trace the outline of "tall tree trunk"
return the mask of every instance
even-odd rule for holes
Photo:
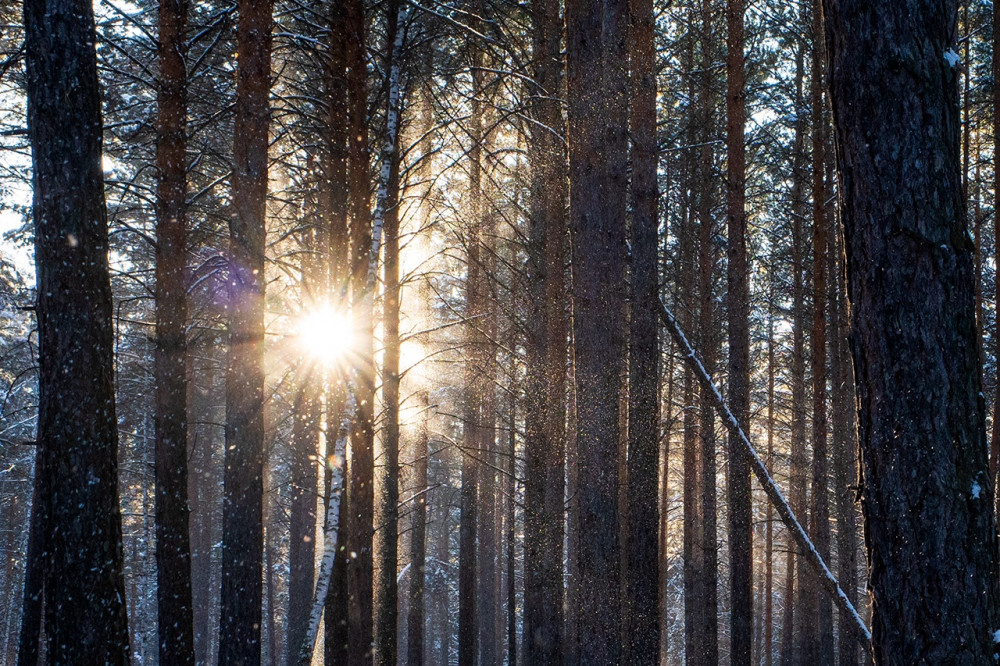
[[[996,650],[994,634],[998,621],[997,547],[981,386],[981,373],[976,344],[972,241],[968,235],[960,175],[959,114],[954,49],[956,1],[930,6],[913,2],[853,3],[825,0],[826,24],[831,63],[830,76],[843,207],[862,460],[862,499],[873,601],[872,633],[875,663],[989,662]]]
[[[185,30],[187,7],[185,0],[164,0],[159,3],[159,51],[160,71],[158,97],[157,142],[156,348],[155,359],[156,392],[155,440],[157,585],[159,658],[161,663],[194,664],[193,611],[191,583],[188,489],[186,338],[187,311],[185,270],[186,264],[186,99]]]
[[[121,518],[118,493],[118,439],[113,376],[112,296],[108,271],[108,235],[102,166],[102,115],[95,49],[96,35],[92,4],[85,0],[52,0],[24,4],[26,86],[28,101],[28,132],[32,148],[39,368],[38,383],[37,453],[41,483],[36,506],[45,540],[44,550],[35,549],[43,569],[45,630],[49,663],[92,663],[127,664],[129,636],[126,616]]]
[[[229,354],[226,381],[226,418],[225,495],[223,505],[223,535],[221,617],[219,666],[260,664],[261,653],[260,636],[262,599],[264,394],[264,305],[265,221],[268,180],[268,135],[272,1],[239,0],[236,118],[234,130],[233,215],[230,224]]]
[[[352,666],[370,665],[372,659],[373,629],[373,581],[374,469],[374,418],[375,374],[373,344],[373,295],[368,289],[374,230],[370,210],[370,167],[367,122],[367,109],[366,19],[363,0],[345,0],[345,49],[347,97],[350,234],[350,291],[354,324],[362,339],[358,342],[356,410],[350,434],[351,462],[349,467],[348,500],[350,508],[346,525],[346,545],[352,559],[347,567],[348,635],[348,663]]]
[[[773,523],[774,517],[773,506],[768,502],[766,513],[766,528],[764,562],[765,569],[764,578],[764,626],[763,649],[765,666],[772,666],[773,662],[773,552],[774,534]],[[767,455],[766,462],[769,469],[774,469],[775,387],[775,364],[774,315],[769,306],[768,318],[767,385]],[[774,302],[773,285],[769,297],[769,304]]]
[[[749,425],[749,372],[750,354],[749,331],[749,288],[746,243],[745,179],[746,159],[745,141],[744,14],[743,0],[728,0],[726,9],[727,27],[727,218],[728,226],[727,261],[727,296],[729,352],[728,363],[729,390],[728,397],[730,408],[745,431]],[[733,666],[749,666],[752,652],[753,618],[752,573],[752,502],[749,464],[736,432],[730,429],[727,442],[728,466],[728,502],[730,569],[730,624],[731,658]]]
[[[420,666],[424,664],[427,606],[425,593],[427,586],[426,561],[428,481],[430,410],[430,396],[426,389],[419,394],[419,404],[421,411],[420,430],[413,449],[413,472],[412,495],[415,503],[411,510],[410,560],[411,576],[409,590],[407,626],[407,666]],[[432,91],[428,83],[421,89],[420,152],[416,179],[423,189],[419,210],[421,226],[428,226],[431,221],[431,210],[429,200],[432,193],[433,163],[433,133],[434,114]],[[424,278],[419,287],[419,302],[428,303],[431,292],[428,283]]]
[[[484,417],[482,387],[479,374],[484,373],[485,343],[482,334],[486,295],[482,261],[482,242],[480,226],[483,218],[482,173],[483,114],[481,101],[483,71],[481,50],[474,45],[471,62],[473,85],[472,115],[469,133],[472,144],[469,151],[469,186],[471,213],[467,242],[466,309],[466,333],[467,357],[465,365],[465,400],[463,410],[463,431],[464,449],[462,453],[459,573],[459,666],[474,666],[477,653],[476,644],[478,635],[477,562],[478,487],[480,470],[478,449],[482,439],[480,432]]]
[[[518,666],[517,641],[516,557],[516,527],[515,523],[516,511],[516,430],[517,392],[512,390],[509,395],[507,430],[508,438],[506,455],[507,459],[506,463],[504,538],[506,545],[506,587],[505,592],[506,618],[506,649],[508,666]]]
[[[998,364],[995,385],[992,425],[989,460],[990,479],[995,488],[1000,487],[998,476],[1000,453],[1000,385],[1000,364]],[[994,81],[1000,81],[1000,3],[994,3],[993,10],[992,72]],[[992,122],[994,155],[1000,155],[1000,85],[994,85],[992,89],[993,101],[993,113]],[[1000,206],[994,205],[994,239],[1000,238]],[[994,162],[994,191],[1000,191],[1000,163]],[[994,303],[1000,303],[1000,280],[995,280]],[[995,335],[994,358],[1000,358],[1000,335]]]
[[[812,4],[812,38],[811,86],[813,255],[813,316],[811,342],[813,449],[813,468],[809,510],[810,531],[820,555],[825,561],[830,561],[830,530],[828,488],[828,476],[826,361],[827,348],[826,329],[827,289],[827,234],[825,172],[826,123],[823,94],[824,87],[825,47],[822,31],[822,0],[814,0]],[[809,642],[806,657],[812,663],[834,663],[832,607],[829,597],[821,590],[816,576],[810,572],[805,588],[809,590],[808,602],[810,615],[816,618],[816,628],[808,633]]]
[[[796,120],[793,149],[791,205],[792,223],[792,336],[791,393],[792,398],[790,463],[789,468],[789,503],[795,515],[805,518],[806,511],[805,390],[805,328],[804,245],[802,223],[805,214],[804,183],[806,160],[804,145],[806,131],[803,87],[804,73],[804,50],[800,46],[796,56],[795,97]],[[793,543],[789,539],[786,563],[786,578],[782,640],[782,665],[798,663],[796,651],[801,645],[801,623],[797,615],[801,616],[799,598],[805,577],[810,575],[807,563],[799,556]]]
[[[584,664],[614,664],[620,660],[621,599],[617,468],[619,411],[618,394],[624,358],[625,340],[621,317],[624,306],[626,161],[627,157],[627,65],[625,55],[627,4],[624,0],[570,0],[566,5],[569,126],[574,323],[577,402],[577,434],[580,514],[579,519],[579,659]]]
[[[399,183],[400,159],[398,146],[402,85],[401,77],[402,41],[405,31],[400,19],[405,19],[405,10],[399,0],[392,0],[387,5],[388,78],[388,96],[385,139],[381,159],[381,171],[376,208],[376,227],[382,224],[385,233],[383,323],[384,348],[382,380],[382,395],[385,412],[381,474],[377,510],[374,548],[378,561],[374,583],[374,613],[375,663],[379,666],[396,666],[398,646],[398,597],[397,574],[398,567],[399,439],[400,336],[399,331],[400,305],[399,250]]]
[[[715,373],[719,341],[716,332],[714,288],[714,271],[716,263],[714,236],[715,226],[713,216],[713,178],[714,156],[711,142],[714,104],[712,73],[712,20],[710,0],[701,0],[702,59],[698,79],[696,125],[699,141],[695,188],[696,196],[695,213],[698,219],[698,331],[703,366],[711,378]],[[702,557],[699,599],[703,607],[701,621],[701,645],[692,662],[709,665],[718,663],[718,571],[715,414],[708,392],[703,388],[699,395],[699,485],[701,530],[699,547]]]
[[[350,244],[348,225],[349,187],[347,168],[348,149],[347,66],[347,15],[345,3],[335,2],[331,6],[329,19],[330,31],[325,77],[327,89],[326,158],[323,164],[322,210],[327,219],[326,237],[327,289],[332,304],[343,309],[346,305],[342,298],[350,272],[348,256]],[[324,661],[328,666],[346,664],[347,630],[346,549],[341,549],[335,556],[324,615]],[[346,488],[349,484],[346,465],[341,461],[332,461],[343,468],[340,487],[334,487],[334,468],[329,463],[324,466],[327,510],[335,495],[339,496],[337,542],[346,543],[348,513]],[[344,414],[346,388],[345,377],[333,375],[327,395],[327,446],[329,450]]]
[[[831,405],[833,432],[832,462],[834,485],[834,506],[836,510],[838,578],[852,604],[857,605],[858,574],[857,569],[858,534],[857,510],[854,503],[857,481],[857,431],[854,392],[854,379],[848,339],[850,325],[848,321],[843,252],[840,229],[838,224],[830,240],[830,278],[834,285],[830,304],[831,362],[833,386]],[[858,662],[859,640],[851,619],[838,614],[837,629],[837,657],[839,666],[855,666]]]
[[[656,104],[656,74],[654,34],[654,9],[652,0],[630,0],[631,60],[630,82],[632,154],[632,176],[631,271],[628,415],[627,492],[628,547],[627,552],[625,614],[625,660],[630,664],[654,666],[659,662],[658,577],[653,573],[658,571],[658,504],[660,388],[658,298],[658,214]]]
[[[562,73],[560,3],[554,0],[536,0],[532,5],[533,67],[537,93],[531,100],[533,117],[538,121],[531,134],[532,183],[527,295],[529,308],[527,344],[526,436],[525,453],[525,564],[524,659],[526,663],[555,663],[563,651],[563,563],[566,340],[564,267],[566,238],[565,215],[566,180],[564,147],[558,135],[564,129],[560,102]]]

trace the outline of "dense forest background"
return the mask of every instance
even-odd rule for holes
[[[578,664],[604,654],[596,663],[856,664],[866,660],[862,625],[832,598],[758,481],[751,482],[748,455],[662,319],[673,315],[864,626],[871,620],[858,474],[858,433],[839,176],[820,3],[807,1],[607,0],[598,21],[578,0],[343,0],[323,1],[96,0],[95,11],[112,313],[113,379],[128,657],[132,663],[270,663],[372,663],[389,664]],[[0,423],[0,663],[25,663],[25,641],[38,647],[39,581],[28,575],[35,483],[39,369],[24,20],[19,2],[0,2]],[[976,322],[987,424],[996,419],[998,334],[996,118],[992,3],[961,1],[953,40],[943,57],[958,79],[962,195],[974,257]],[[989,472],[980,489],[992,500],[1000,432],[993,428]],[[570,213],[621,216],[617,230]],[[596,152],[575,157],[569,136],[584,136]],[[618,286],[572,281],[604,273]],[[177,546],[174,571],[157,543]],[[579,433],[600,433],[578,447]]]

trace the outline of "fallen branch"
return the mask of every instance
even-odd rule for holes
[[[775,507],[802,554],[819,575],[821,583],[831,595],[840,612],[853,619],[870,650],[871,633],[855,608],[844,592],[792,511],[789,505],[744,431],[728,407],[697,356],[693,347],[684,334],[672,312],[657,298],[661,318],[703,388],[707,392],[719,415],[732,432],[738,432],[740,440],[750,456],[752,469],[770,501]]]

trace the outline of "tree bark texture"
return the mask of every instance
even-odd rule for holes
[[[830,51],[831,90],[842,196],[862,464],[861,492],[873,603],[872,631],[876,664],[986,663],[993,659],[998,618],[997,549],[976,333],[973,275],[973,245],[968,233],[960,172],[958,74],[953,65],[957,1],[937,3],[825,0],[826,33]]]
[[[95,48],[96,36],[92,4],[83,0],[36,0],[24,3],[26,81],[28,100],[28,130],[32,151],[39,358],[37,439],[40,480],[37,506],[46,542],[41,557],[44,594],[44,626],[50,663],[94,663],[127,664],[129,638],[125,605],[121,520],[118,493],[118,440],[113,375],[112,297],[108,269],[108,236],[102,165],[102,117]]]
[[[264,297],[265,221],[268,180],[268,137],[272,1],[241,0],[238,6],[236,119],[234,128],[233,213],[230,223],[229,316],[229,356],[226,379],[226,444],[224,493],[221,616],[219,658],[220,666],[260,664],[263,544],[264,390]]]

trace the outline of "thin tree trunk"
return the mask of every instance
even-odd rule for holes
[[[112,297],[108,269],[108,234],[102,170],[102,123],[93,8],[88,0],[54,0],[24,3],[26,86],[28,102],[28,130],[32,151],[39,372],[38,381],[37,453],[41,485],[33,511],[38,513],[45,549],[28,548],[40,557],[28,565],[43,568],[45,630],[49,663],[89,663],[128,664],[129,656],[121,519],[118,492],[118,437],[113,379]]]
[[[314,367],[299,368],[302,378],[294,402],[292,452],[289,468],[290,478],[289,540],[288,607],[286,625],[287,644],[286,663],[291,666],[299,663],[299,650],[308,632],[310,603],[313,593],[315,566],[315,553],[314,536],[316,524],[316,501],[318,493],[318,480],[316,462],[319,455],[320,405],[314,383],[321,381]],[[313,280],[303,275],[303,281],[307,284]],[[306,260],[316,262],[315,257]],[[307,268],[304,273],[313,269]]]
[[[427,392],[423,391],[420,396],[421,425],[414,450],[414,480],[412,493],[414,498],[410,546],[411,581],[409,591],[407,627],[407,666],[421,666],[424,662],[424,648],[426,557],[427,502],[428,482],[428,461],[429,401]]]
[[[764,634],[763,645],[765,666],[772,666],[773,662],[773,551],[774,535],[773,522],[774,518],[772,505],[768,503],[766,513],[765,561],[764,588]],[[768,316],[767,388],[767,455],[766,462],[769,469],[773,469],[774,453],[775,405],[775,366],[774,315],[769,309]],[[773,303],[773,299],[769,297],[769,303]],[[768,295],[773,297],[773,293]]]
[[[822,11],[821,0],[814,0],[812,8],[811,119],[812,129],[812,176],[813,316],[811,342],[813,449],[813,463],[809,518],[811,531],[821,558],[830,561],[830,524],[828,490],[828,473],[826,363],[827,345],[826,332],[827,286],[827,234],[825,173],[826,119],[823,100],[825,56],[825,43],[822,32]],[[834,663],[834,643],[832,609],[829,599],[818,590],[818,585],[811,580],[804,586],[811,591],[807,599],[810,615],[815,614],[816,628],[808,634],[809,642],[805,657],[812,663]]]
[[[833,381],[832,403],[833,439],[832,463],[835,492],[834,496],[837,524],[837,543],[838,577],[851,603],[856,605],[858,581],[857,566],[858,536],[857,510],[854,503],[857,481],[857,437],[853,371],[848,343],[849,327],[845,286],[843,248],[839,227],[832,236],[830,247],[831,280],[834,284],[830,306],[831,353]],[[840,615],[837,624],[837,657],[839,666],[855,666],[858,662],[858,639],[851,620]]]
[[[159,658],[161,663],[194,664],[193,611],[191,583],[188,489],[186,338],[187,311],[185,270],[186,264],[186,100],[185,31],[187,4],[182,0],[164,0],[159,3],[159,52],[160,70],[158,95],[157,146],[156,344],[155,361],[156,388],[155,441],[157,585]]]
[[[746,244],[745,177],[746,161],[745,136],[744,35],[744,8],[742,0],[729,0],[726,7],[727,29],[727,211],[728,233],[727,252],[728,324],[729,354],[728,358],[729,404],[741,427],[749,429],[749,372],[750,354],[749,331],[749,288]],[[752,654],[753,616],[752,573],[752,502],[749,465],[736,434],[730,430],[728,434],[728,496],[731,624],[730,628],[731,658],[733,666],[749,666]]]
[[[931,6],[910,2],[849,3],[825,1],[832,96],[843,207],[862,460],[862,500],[873,602],[872,628],[875,663],[986,663],[993,658],[1000,597],[998,590],[997,543],[981,387],[981,370],[976,344],[972,241],[969,237],[960,175],[959,114],[953,44],[957,6],[955,0]]]
[[[374,467],[374,420],[375,374],[373,344],[373,294],[369,292],[370,255],[375,233],[370,212],[370,168],[367,123],[367,106],[366,23],[363,0],[345,0],[345,48],[347,95],[350,238],[350,285],[352,312],[356,330],[360,332],[357,354],[357,406],[350,436],[351,462],[349,467],[348,500],[350,508],[346,525],[346,541],[351,560],[347,568],[348,638],[347,662],[352,666],[370,666],[372,658],[373,632],[373,581]]]
[[[25,561],[25,568],[17,659],[18,666],[38,666],[42,635],[44,596],[44,573],[42,554],[46,551],[43,512],[45,501],[41,494],[44,490],[43,483],[46,475],[42,469],[43,459],[36,448],[35,464],[27,551]]]
[[[469,133],[472,144],[469,151],[469,192],[471,204],[471,221],[468,236],[466,290],[466,343],[468,351],[465,366],[465,402],[463,410],[463,429],[464,449],[462,453],[459,564],[459,666],[474,666],[477,654],[478,623],[477,576],[477,544],[479,464],[481,433],[484,418],[482,384],[478,375],[485,372],[485,342],[481,333],[485,308],[485,278],[483,274],[481,226],[483,217],[482,184],[482,145],[483,139],[482,82],[483,74],[481,49],[475,48],[472,55],[473,96],[471,125]]]
[[[657,576],[651,575],[658,570],[658,513],[660,362],[658,314],[655,307],[658,296],[658,216],[655,43],[653,0],[631,0],[630,25],[632,47],[630,80],[632,155],[631,294],[627,468],[628,538],[625,611],[625,659],[629,664],[655,666],[658,662],[659,637]]]
[[[805,204],[803,195],[806,160],[804,145],[806,130],[803,88],[804,72],[804,54],[801,46],[796,54],[795,102],[796,118],[793,152],[791,206],[792,222],[792,340],[791,385],[792,408],[791,421],[791,444],[789,474],[789,502],[794,513],[804,517],[806,506],[805,398],[805,299],[802,219],[805,214]],[[786,563],[785,610],[782,638],[782,666],[798,663],[796,651],[801,647],[801,621],[796,615],[801,616],[800,594],[804,578],[808,573],[805,563],[796,551],[793,543],[789,543]]]
[[[374,584],[374,618],[375,662],[377,666],[396,666],[398,645],[398,597],[397,574],[398,569],[399,439],[400,336],[399,331],[400,305],[399,252],[399,126],[402,101],[401,63],[403,56],[402,42],[405,31],[405,5],[395,0],[387,4],[387,41],[392,45],[387,54],[389,86],[385,139],[381,160],[382,164],[376,208],[376,228],[384,220],[384,289],[383,312],[384,348],[382,382],[383,403],[385,407],[385,426],[378,500],[374,549],[378,562]]]

